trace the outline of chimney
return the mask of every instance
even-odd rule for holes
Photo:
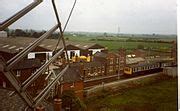
[[[60,99],[54,99],[54,111],[61,111],[62,107],[62,100]]]
[[[36,107],[35,111],[45,111],[45,107],[44,107],[40,105],[41,106]]]

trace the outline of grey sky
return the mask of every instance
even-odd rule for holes
[[[77,0],[77,3],[75,9],[68,26],[66,31],[78,31],[101,32],[113,32],[117,33],[118,29],[118,25],[120,28],[120,33],[145,33],[149,34],[153,33],[166,34],[176,34],[176,27],[177,22],[176,11],[176,0]],[[22,28],[27,29],[48,30],[56,23],[51,2],[51,0],[43,0],[45,1],[36,8],[14,24],[9,27],[12,28]],[[33,0],[0,0],[0,21],[4,20],[10,16],[15,12],[16,12],[32,1]],[[64,24],[66,20],[73,3],[73,0],[54,0],[57,2],[59,13],[60,11],[60,18]]]

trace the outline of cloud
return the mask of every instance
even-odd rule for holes
[[[67,29],[69,31],[80,31],[103,32],[117,32],[117,27],[121,27],[121,33],[151,33],[172,34],[176,34],[176,27],[177,22],[176,13],[176,0],[165,0],[167,1],[161,0],[77,0],[77,4],[68,26]],[[52,1],[44,0],[44,2],[37,7],[31,12],[15,23],[9,28],[17,28],[36,29],[41,30],[45,29],[47,30],[51,28],[56,22],[56,21],[51,2]],[[19,10],[26,5],[32,1],[6,0],[0,0],[0,5],[1,9],[0,12],[1,17],[0,18],[1,21]],[[62,24],[64,24],[68,16],[69,12],[74,0],[60,0],[56,1]],[[10,5],[8,1],[11,1]]]

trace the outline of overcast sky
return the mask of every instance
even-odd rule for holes
[[[150,34],[154,33],[159,34],[176,34],[177,27],[176,6],[177,8],[176,0],[77,0],[77,3],[75,9],[68,26],[66,31],[77,31],[100,32],[113,32],[118,33],[118,27],[120,27],[120,33],[127,33]],[[12,28],[32,29],[41,30],[49,30],[52,26],[56,24],[56,21],[51,2],[51,0],[44,0],[44,2],[42,3],[32,11],[9,27]],[[0,0],[0,22],[1,22],[9,17],[13,14],[21,9],[25,6],[32,2],[34,0]],[[57,4],[60,17],[62,24],[64,24],[71,8],[74,0],[55,0]]]

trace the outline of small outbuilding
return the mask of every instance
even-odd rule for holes
[[[0,37],[7,37],[8,36],[6,31],[0,31]]]

